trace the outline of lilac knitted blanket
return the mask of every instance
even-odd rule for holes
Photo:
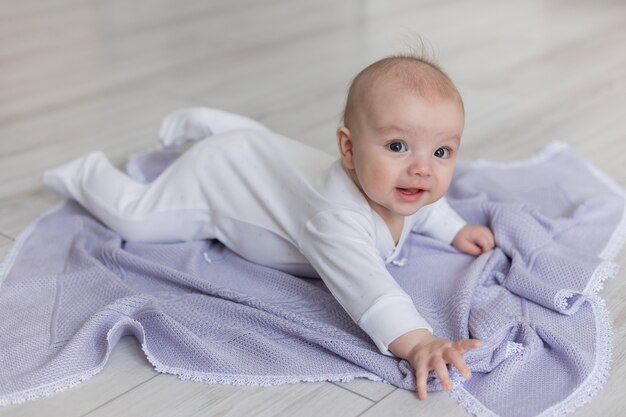
[[[298,278],[245,261],[213,240],[178,244],[127,244],[74,203],[68,202],[51,209],[20,235],[0,269],[0,405],[18,403],[57,392],[87,379],[101,370],[121,336],[132,334],[139,340],[148,358],[158,371],[175,374],[185,379],[209,383],[269,385],[305,381],[338,381],[361,377],[385,381],[404,389],[414,389],[414,377],[407,362],[381,355],[318,280]],[[624,192],[564,145],[555,144],[530,161],[503,165],[484,163],[459,166],[449,196],[450,203],[470,222],[492,225],[498,248],[477,258],[456,252],[453,248],[423,236],[413,235],[390,270],[440,337],[483,339],[484,346],[465,355],[475,377],[463,384],[457,374],[453,395],[468,411],[481,416],[541,416],[565,414],[588,401],[605,382],[611,354],[611,326],[602,299],[596,294],[604,280],[616,274],[617,266],[610,262],[622,245],[626,229]],[[129,173],[149,181],[175,156],[171,153],[157,152],[132,158]],[[431,379],[430,389],[438,389],[437,380]]]

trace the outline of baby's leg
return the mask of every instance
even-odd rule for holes
[[[199,183],[194,177],[193,164],[188,155],[183,155],[169,167],[153,182],[146,184],[135,181],[114,167],[101,152],[94,152],[67,164],[44,173],[43,181],[46,186],[59,193],[78,202],[106,225],[129,241],[162,242],[187,241],[192,239],[211,238],[209,208],[200,190]]]
[[[170,113],[163,120],[159,132],[159,136],[164,147],[172,147],[179,146],[190,140],[200,140],[209,136],[232,130],[243,129],[257,129],[268,130],[265,126],[255,120],[239,115],[212,108],[200,107],[194,107],[177,110]]]

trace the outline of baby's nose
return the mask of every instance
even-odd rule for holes
[[[414,160],[409,167],[409,174],[413,176],[428,176],[432,175],[432,168],[429,162],[422,160]]]

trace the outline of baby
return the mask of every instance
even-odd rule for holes
[[[182,109],[165,117],[159,134],[165,146],[178,146],[188,140],[200,140],[150,183],[143,185],[119,171],[98,151],[43,174],[45,185],[63,195],[74,199],[127,241],[172,242],[215,238],[241,256],[253,262],[300,276],[321,277],[336,299],[383,353],[407,359],[415,370],[419,399],[425,399],[428,372],[434,369],[446,390],[452,389],[447,364],[453,364],[466,379],[471,376],[462,354],[481,343],[476,340],[447,341],[433,336],[431,328],[387,270],[385,265],[395,260],[410,231],[424,234],[450,244],[467,254],[478,255],[493,248],[495,238],[487,227],[467,225],[449,206],[443,198],[451,182],[464,125],[464,107],[459,93],[449,78],[434,65],[420,58],[399,56],[379,60],[359,73],[350,87],[342,125],[337,131],[340,159],[281,136],[245,117],[205,108]]]

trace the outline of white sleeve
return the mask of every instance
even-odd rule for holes
[[[255,129],[268,130],[265,126],[247,117],[215,109],[204,107],[193,107],[176,110],[166,115],[162,121],[159,131],[159,137],[163,145],[167,148],[179,146],[190,140],[200,140],[212,135],[214,135],[228,131],[242,129]]]
[[[461,228],[467,224],[448,204],[444,197],[430,205],[423,208],[415,214],[417,220],[412,229],[413,232],[429,236],[446,243],[451,243],[454,238]]]
[[[383,354],[393,356],[388,349],[389,344],[398,337],[412,330],[419,329],[427,329],[432,332],[432,328],[417,311],[412,300],[401,288],[387,270],[383,260],[375,247],[372,228],[366,216],[354,212],[340,211],[327,211],[319,214],[307,222],[301,236],[300,250],[316,270],[334,296],[352,318],[369,336]]]

